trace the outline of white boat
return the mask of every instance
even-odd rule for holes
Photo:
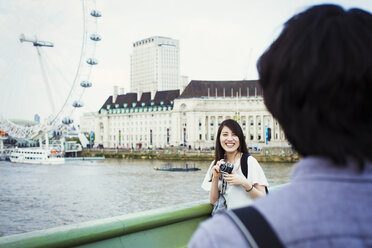
[[[14,149],[12,148],[5,148],[7,149],[0,150],[0,161],[7,160],[9,160],[10,156]]]
[[[43,149],[39,147],[35,148],[15,148],[11,154],[10,155],[10,161],[15,163],[36,164],[62,164],[66,161],[65,160],[61,151],[47,149]]]

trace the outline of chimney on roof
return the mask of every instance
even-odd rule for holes
[[[113,99],[113,105],[115,103],[118,95],[118,86],[114,86]]]
[[[156,92],[156,91],[154,90],[150,92],[150,97],[152,102],[155,98]]]
[[[141,98],[143,92],[139,91],[137,93],[137,102],[139,102]]]
[[[187,76],[185,76],[181,75],[180,78],[180,93],[182,93],[189,83],[189,80]]]
[[[257,88],[255,86],[255,96],[257,99]]]
[[[210,88],[208,88],[208,99],[210,96]]]
[[[217,91],[217,87],[215,90],[215,98],[217,98],[218,92]]]
[[[120,89],[119,94],[122,95],[126,94],[125,93],[125,91],[123,87],[121,88]]]

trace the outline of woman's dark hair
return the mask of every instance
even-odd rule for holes
[[[281,125],[288,139],[299,153],[304,156],[315,155],[326,157],[331,159],[339,165],[344,164],[349,157],[358,161],[363,170],[365,160],[372,160],[372,14],[359,9],[351,9],[347,11],[336,5],[318,5],[296,15],[286,22],[282,33],[264,53],[259,60],[257,64],[261,85],[264,91],[264,100],[268,109]]]
[[[220,160],[225,158],[225,151],[222,147],[220,143],[220,137],[223,127],[228,127],[239,139],[240,145],[238,149],[238,151],[244,153],[248,153],[248,151],[243,132],[241,127],[237,121],[231,119],[227,119],[222,122],[219,127],[216,138],[215,153],[214,165],[215,164]]]

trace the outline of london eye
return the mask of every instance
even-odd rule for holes
[[[1,84],[0,93],[0,130],[15,139],[32,140],[47,136],[58,136],[74,124],[74,112],[84,106],[84,92],[95,85],[91,78],[92,69],[99,63],[95,55],[96,45],[102,39],[97,30],[97,23],[102,14],[96,7],[96,0],[81,0],[80,10],[73,9],[64,1],[44,1],[50,8],[33,8],[29,7],[29,19],[27,19],[27,9],[24,15],[14,17],[8,22],[22,22],[19,26],[29,26],[32,33],[23,32],[18,34],[18,37],[10,37],[6,34],[10,42],[17,42],[17,48],[1,51],[0,64],[0,70],[4,70],[0,79]],[[22,113],[36,114],[41,112],[45,113],[42,121],[36,122],[31,125],[20,124],[16,119],[22,119]],[[64,11],[80,17],[73,20],[72,27],[67,28],[65,24],[70,23],[63,15]],[[49,40],[48,29],[50,23],[55,24],[51,31],[57,40]],[[80,25],[79,35],[73,35],[68,28],[76,28]],[[58,5],[67,10],[58,10]],[[57,10],[49,12],[52,7]],[[76,49],[72,54],[70,50]],[[54,52],[57,47],[59,52]]]

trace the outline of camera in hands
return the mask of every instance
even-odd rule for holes
[[[226,162],[222,162],[219,169],[221,173],[224,173],[231,174],[232,171],[234,167],[234,164],[233,164]]]

